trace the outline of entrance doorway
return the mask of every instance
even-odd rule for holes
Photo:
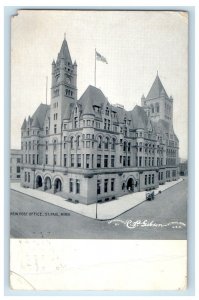
[[[134,192],[134,182],[133,178],[129,178],[127,182],[127,190],[130,192]]]
[[[39,174],[36,178],[36,188],[42,187],[42,178]]]
[[[56,178],[54,183],[54,187],[55,193],[58,192],[60,192],[62,189],[62,183],[60,179],[58,178]]]
[[[45,189],[47,190],[51,189],[52,185],[51,186],[51,181],[50,177],[46,177],[45,180]]]

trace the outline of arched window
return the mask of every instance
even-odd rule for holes
[[[77,146],[79,149],[80,145],[80,136],[77,136]]]
[[[98,148],[101,149],[102,147],[102,137],[100,135],[98,138]]]
[[[123,146],[123,151],[126,152],[127,146],[127,142],[125,140]]]
[[[107,149],[108,149],[109,139],[110,138],[106,137],[105,140],[104,148]]]
[[[111,146],[112,150],[115,150],[116,141],[114,137],[112,140],[112,142]]]
[[[75,148],[74,147],[74,138],[72,136],[70,141],[71,143],[71,149]]]

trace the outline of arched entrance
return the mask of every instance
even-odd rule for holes
[[[133,178],[129,178],[127,182],[127,190],[130,192],[134,192],[134,182]]]
[[[45,186],[45,190],[47,190],[51,189],[52,186],[50,177],[46,177],[44,182]]]
[[[60,179],[58,178],[56,178],[54,182],[54,192],[57,193],[55,192],[60,192],[62,189],[62,183]]]
[[[36,178],[36,188],[42,187],[42,178],[39,174]]]

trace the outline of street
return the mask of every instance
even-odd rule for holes
[[[12,190],[10,192],[10,234],[11,238],[32,238],[75,239],[166,239],[186,239],[187,227],[186,229],[187,199],[187,177],[183,181],[166,190],[155,197],[154,201],[146,201],[110,221],[105,221],[95,220],[70,211],[42,201],[37,199]]]

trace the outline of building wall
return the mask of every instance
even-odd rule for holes
[[[20,180],[21,176],[21,171],[22,155],[21,150],[13,149],[11,149],[10,154],[10,179],[15,180]]]

